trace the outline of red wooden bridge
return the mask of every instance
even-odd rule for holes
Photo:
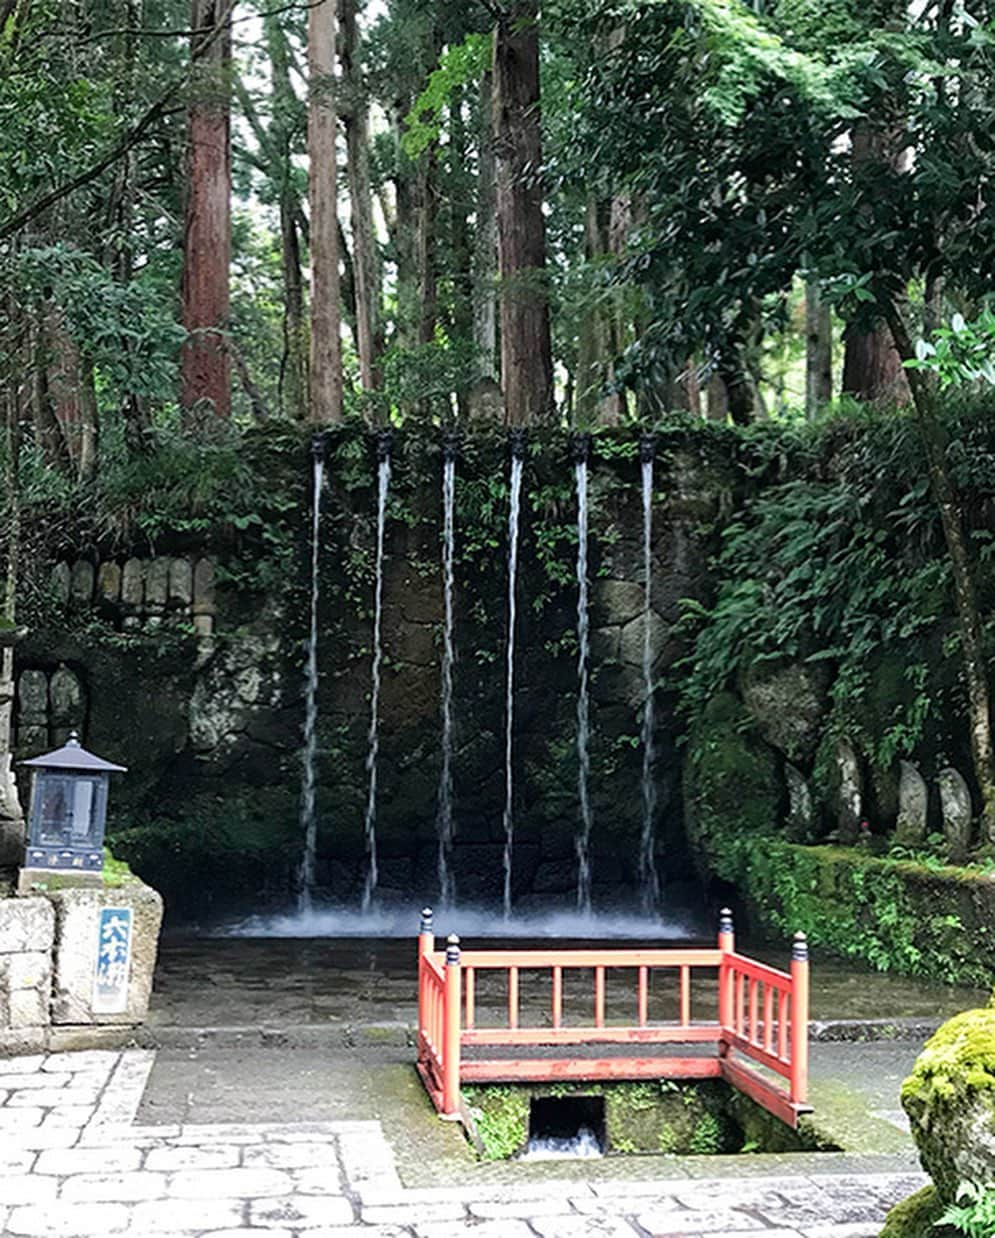
[[[807,1106],[809,991],[808,952],[804,933],[795,934],[789,973],[736,953],[731,912],[721,912],[717,948],[635,949],[545,949],[461,951],[457,936],[449,936],[445,952],[436,952],[431,909],[424,910],[418,942],[419,998],[418,1069],[437,1110],[446,1117],[461,1118],[461,1083],[722,1078],[793,1128]],[[575,969],[593,972],[593,1020],[567,1024],[564,1014],[564,973]],[[477,1018],[477,976],[481,972],[503,973],[507,1015],[482,1027]],[[549,973],[549,1004],[544,1012],[523,1017],[519,980],[523,972]],[[665,988],[672,1007],[669,1018],[650,1018],[651,993],[656,1006]],[[686,1047],[685,1055],[665,1055],[642,1047]],[[624,1047],[611,1056],[596,1056],[591,1046]],[[574,1055],[547,1056],[550,1047],[574,1046]],[[613,991],[610,1012],[606,1011],[606,974],[611,973]],[[696,1006],[707,1007],[704,1018],[696,1017]],[[481,1049],[497,1049],[498,1053],[480,1057]],[[504,1056],[510,1048],[522,1051],[517,1056]],[[660,983],[657,973],[669,973]]]

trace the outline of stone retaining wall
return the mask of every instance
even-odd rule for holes
[[[99,1026],[130,1030],[144,1021],[148,1006],[162,914],[162,900],[156,891],[135,880],[117,888],[56,890],[20,898],[0,898],[0,1055],[34,1052],[52,1047],[84,1046],[101,1041]],[[123,1009],[110,1012],[95,1011],[95,979],[101,931],[101,909],[131,909],[132,924]]]

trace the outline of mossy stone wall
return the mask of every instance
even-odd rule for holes
[[[307,440],[281,434],[246,442],[271,484],[264,511],[241,514],[227,527],[190,519],[182,531],[159,530],[155,545],[57,542],[25,568],[30,633],[18,650],[18,670],[70,668],[83,686],[85,743],[130,768],[112,787],[110,829],[115,849],[165,895],[170,909],[202,916],[226,905],[251,910],[287,899],[298,866],[304,662],[309,602],[310,459]],[[569,435],[556,431],[532,436],[524,473],[516,661],[514,894],[517,900],[569,897],[576,885],[576,504]],[[395,432],[385,546],[382,689],[377,827],[381,893],[432,900],[437,888],[436,812],[440,762],[441,550],[441,435],[432,427]],[[364,812],[366,803],[375,522],[375,453],[365,430],[348,427],[330,438],[321,518],[318,723],[318,884],[330,898],[357,900],[365,875]],[[463,436],[456,486],[455,877],[460,899],[494,903],[502,890],[508,451],[505,432],[484,428]],[[642,531],[637,428],[596,435],[590,469],[592,860],[596,896],[625,900],[636,879],[640,814],[643,597]],[[684,870],[674,667],[688,650],[678,623],[684,597],[707,598],[707,565],[721,518],[749,483],[736,433],[688,424],[660,432],[653,515],[653,673],[657,680],[657,835],[663,871]],[[127,631],[111,607],[53,604],[46,585],[56,561],[150,555],[210,555],[217,566],[214,634],[199,637],[181,617]]]
[[[686,1083],[655,1081],[639,1083],[614,1082],[567,1085],[499,1085],[467,1087],[462,1091],[473,1116],[485,1159],[507,1159],[521,1153],[528,1143],[530,1106],[533,1099],[549,1097],[594,1096],[605,1098],[605,1154],[661,1153],[686,1154],[710,1154],[741,1151],[744,1142],[742,1132],[730,1114],[728,1089],[719,1082]]]

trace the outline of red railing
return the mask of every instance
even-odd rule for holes
[[[445,954],[435,952],[431,910],[424,911],[418,942],[419,984],[418,1068],[437,1109],[445,1116],[460,1117],[460,1085],[464,1082],[540,1082],[570,1079],[723,1078],[793,1127],[807,1107],[809,976],[805,935],[796,933],[789,974],[736,953],[731,915],[722,911],[717,948],[524,950],[461,951],[458,938],[449,937]],[[476,1057],[480,1047],[665,1045],[716,1045],[715,1053],[669,1056]],[[593,972],[592,1012],[584,1024],[567,1026],[564,1019],[564,971],[579,969]],[[506,976],[506,1015],[497,1026],[477,1024],[477,973],[502,971]],[[522,973],[549,973],[548,1021],[523,1021],[520,983]],[[650,1020],[651,975],[664,970],[676,976],[675,1019]],[[717,1009],[704,1019],[695,1019],[693,981],[703,973],[717,986]],[[630,976],[628,1010],[635,1014],[634,1022],[613,1002],[610,1020],[606,1013],[606,975],[610,971],[616,985],[619,975]]]

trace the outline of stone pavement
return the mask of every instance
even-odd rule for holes
[[[164,1238],[418,1238],[665,1238],[875,1238],[889,1207],[926,1181],[914,1172],[838,1173],[832,1155],[799,1157],[796,1173],[762,1176],[755,1161],[749,1177],[708,1179],[691,1176],[625,1182],[598,1178],[419,1188],[403,1185],[379,1121],[362,1120],[286,1123],[141,1126],[134,1122],[155,1055],[145,1050],[62,1053],[0,1060],[0,1234],[62,1238],[116,1235]]]

